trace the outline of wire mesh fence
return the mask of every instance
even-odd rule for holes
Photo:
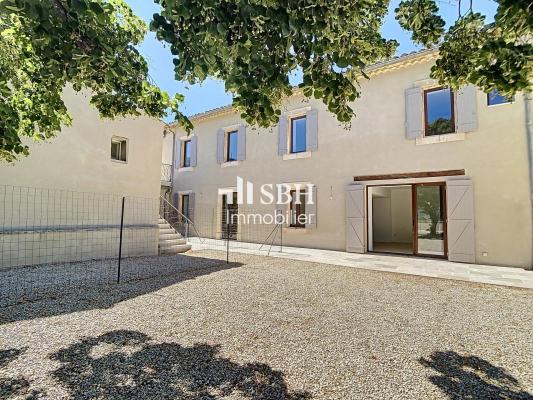
[[[21,301],[32,300],[51,294],[60,294],[66,291],[96,285],[106,285],[175,273],[187,261],[174,255],[189,249],[192,244],[195,248],[225,251],[228,263],[232,251],[254,250],[268,254],[272,251],[281,251],[283,241],[281,225],[277,224],[273,209],[224,203],[216,207],[211,204],[196,204],[192,202],[180,211],[175,205],[163,198],[146,198],[108,194],[9,186],[0,186],[0,307]]]
[[[253,206],[221,203],[218,208],[206,203],[189,204],[185,209],[178,210],[168,203],[162,213],[164,217],[174,228],[178,232],[197,248],[205,248],[222,250],[228,252],[239,250],[247,250],[260,251],[268,254],[272,251],[282,251],[283,239],[283,229],[276,219],[275,209],[271,206]]]
[[[83,286],[116,282],[118,278],[117,262],[118,257],[154,256],[158,254],[158,213],[159,199],[129,197],[107,194],[10,186],[0,186],[0,306],[16,301],[35,298],[50,292]]]

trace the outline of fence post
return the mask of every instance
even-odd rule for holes
[[[121,214],[120,232],[119,241],[119,252],[118,259],[117,280],[117,284],[120,284],[121,270],[122,247],[123,237],[123,233],[124,215],[125,201],[125,197],[122,197]]]

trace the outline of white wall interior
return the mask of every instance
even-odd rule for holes
[[[413,235],[412,226],[412,197],[411,186],[386,186],[382,187],[373,187],[369,194],[372,205],[371,234],[372,242],[389,243],[411,243]]]

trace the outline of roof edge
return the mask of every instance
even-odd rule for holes
[[[436,59],[438,55],[438,48],[433,48],[429,49],[425,49],[403,54],[371,65],[365,69],[365,73],[370,77],[393,71],[402,68]],[[197,122],[229,114],[235,111],[233,106],[230,104],[224,106],[215,108],[189,116],[189,120],[192,122]],[[293,96],[296,95],[301,94],[301,90],[297,87],[294,87]],[[177,123],[173,122],[168,125],[175,127]]]

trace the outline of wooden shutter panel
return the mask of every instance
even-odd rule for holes
[[[316,151],[318,148],[318,110],[314,109],[307,112],[306,116],[306,120],[307,128],[306,135],[307,151]]]
[[[346,209],[346,252],[364,253],[366,249],[365,244],[365,223],[366,219],[365,214],[365,189],[363,185],[357,184],[348,186],[345,193]]]
[[[468,178],[464,179],[450,180],[446,184],[447,202],[447,230],[448,252],[448,259],[451,261],[471,263],[475,263],[475,237],[474,214],[474,195],[472,181]]]
[[[238,134],[237,145],[238,149],[237,153],[237,160],[242,161],[246,159],[246,128],[244,125],[240,125],[238,129]]]
[[[421,89],[418,87],[405,89],[405,102],[406,112],[405,116],[406,134],[406,139],[415,139],[423,136],[423,98]]]
[[[276,218],[278,218],[277,216],[281,214],[285,218],[287,210],[288,206],[287,204],[278,204],[277,200],[278,200],[279,193],[280,189],[278,185],[276,185],[275,206],[275,212]],[[288,226],[288,221],[285,219],[283,221],[285,222],[284,226]]]
[[[194,221],[195,202],[195,193],[192,192],[188,194],[189,196],[189,211],[188,209],[189,214],[189,218],[193,223]],[[190,227],[189,231],[192,232],[191,228]]]
[[[180,140],[175,140],[175,153],[174,158],[175,156],[174,163],[174,167],[177,169],[181,167],[182,144],[182,141]]]
[[[457,116],[457,132],[460,133],[471,132],[477,130],[478,123],[477,108],[477,88],[473,85],[469,85],[459,89],[456,96]]]
[[[306,229],[317,229],[317,190],[315,185],[312,185],[308,190],[310,191],[311,197],[313,201],[313,204],[306,203],[305,205],[307,218]]]
[[[191,157],[190,166],[192,167],[196,167],[197,163],[197,145],[198,141],[197,140],[198,138],[195,134],[191,139]]]
[[[287,117],[283,116],[281,116],[278,123],[278,155],[283,155],[288,153],[287,143],[288,143],[287,139],[287,135],[288,123]]]
[[[217,133],[217,163],[221,165],[224,161],[224,144],[225,134],[224,130],[220,129],[219,129]]]

